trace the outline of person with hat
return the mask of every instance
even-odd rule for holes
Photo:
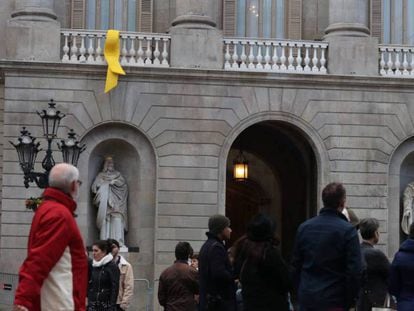
[[[239,277],[242,286],[243,310],[248,311],[270,311],[274,310],[289,311],[289,305],[288,294],[293,286],[290,278],[288,266],[283,259],[278,249],[279,242],[275,237],[276,226],[273,220],[263,214],[258,214],[252,219],[247,228],[247,234],[236,242],[234,254],[235,256],[235,269]]]
[[[234,311],[236,307],[236,302],[235,295],[236,289],[232,267],[228,257],[224,243],[229,239],[232,231],[230,227],[230,220],[226,217],[222,215],[214,215],[209,218],[208,225],[209,230],[206,234],[208,238],[201,248],[199,255],[199,271],[200,293],[200,311]]]

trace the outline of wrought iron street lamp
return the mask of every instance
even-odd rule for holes
[[[16,149],[20,165],[24,175],[24,184],[27,189],[30,183],[34,181],[39,188],[46,188],[48,185],[48,180],[49,172],[55,164],[55,161],[52,154],[52,141],[57,138],[57,133],[61,119],[66,116],[55,108],[56,104],[51,98],[48,108],[41,111],[42,112],[37,112],[42,121],[43,130],[43,134],[47,141],[48,145],[45,156],[42,162],[42,166],[45,171],[43,172],[34,172],[34,167],[37,155],[42,149],[39,149],[40,143],[23,127],[17,144],[10,142]],[[57,144],[62,153],[63,161],[76,166],[80,155],[86,148],[84,144],[82,145],[77,141],[75,132],[71,129],[66,140],[61,140],[61,144]]]

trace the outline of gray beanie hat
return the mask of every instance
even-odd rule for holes
[[[223,215],[218,214],[210,217],[208,223],[209,232],[214,235],[216,235],[222,232],[225,228],[230,226],[230,219]]]

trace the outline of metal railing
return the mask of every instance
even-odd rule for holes
[[[16,289],[18,284],[18,274],[0,273],[0,304],[3,305],[13,305],[14,298]]]
[[[0,273],[0,305],[7,306],[12,306],[14,301],[15,292],[18,284],[18,274]],[[153,300],[154,288],[148,279],[137,278],[133,280],[135,284],[143,283],[145,287],[146,291],[144,294],[146,296],[145,307],[146,311],[153,311]],[[130,310],[138,310],[137,306],[131,305]],[[135,291],[134,294],[139,295],[140,293]],[[155,279],[154,283],[157,281]]]

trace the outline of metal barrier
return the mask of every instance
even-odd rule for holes
[[[18,274],[0,273],[0,305],[10,306],[13,305],[15,293],[18,283]],[[153,299],[154,289],[151,285],[150,281],[147,279],[141,279],[139,278],[134,280],[135,283],[144,283],[146,288],[146,294],[145,311],[153,311]],[[154,283],[157,281],[159,280],[155,280]]]
[[[134,279],[134,283],[139,283],[137,282],[145,283],[147,293],[146,295],[146,299],[145,310],[148,311],[152,311],[153,309],[153,299],[154,289],[155,288],[151,287],[150,281],[148,279],[144,279],[138,278],[139,279]]]
[[[15,293],[18,283],[18,274],[0,273],[0,304],[5,305],[13,305],[14,297]]]

